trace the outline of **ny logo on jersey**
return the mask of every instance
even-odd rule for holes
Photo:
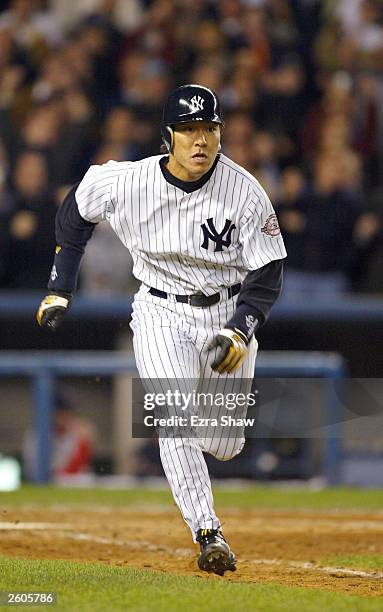
[[[200,96],[195,95],[190,100],[191,112],[196,112],[200,110],[203,110],[205,100]]]
[[[203,233],[204,238],[201,247],[207,250],[209,243],[209,239],[215,243],[214,252],[219,252],[223,250],[223,246],[229,247],[231,243],[231,236],[232,232],[236,227],[234,223],[230,220],[226,218],[225,224],[223,229],[219,234],[214,226],[213,222],[213,218],[209,218],[201,226]]]

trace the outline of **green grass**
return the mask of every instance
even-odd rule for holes
[[[286,587],[274,584],[257,584],[231,583],[220,578],[208,580],[195,577],[182,577],[166,574],[159,571],[126,569],[93,563],[79,563],[63,561],[29,561],[14,559],[0,558],[1,573],[0,578],[0,591],[25,591],[29,592],[56,591],[58,599],[58,606],[33,607],[32,609],[49,610],[112,612],[122,610],[141,612],[219,612],[230,610],[237,612],[284,612],[301,610],[307,612],[377,612],[382,609],[381,602],[376,599],[350,596],[332,592],[295,587]],[[8,611],[9,607],[0,607],[1,610]]]
[[[1,557],[0,562],[0,591],[55,591],[58,595],[58,605],[51,609],[73,612],[93,610],[103,612],[126,610],[136,612],[206,612],[219,612],[226,610],[264,612],[360,612],[377,612],[383,609],[377,598],[358,597],[324,590],[282,586],[274,583],[240,583],[218,578],[209,579],[187,576],[177,576],[158,571],[124,568],[99,564],[62,561],[34,561]],[[215,489],[216,507],[287,509],[292,510],[327,510],[374,511],[383,508],[383,491],[344,488],[315,491],[300,489],[249,486],[242,489]],[[0,493],[0,508],[33,505],[47,507],[54,505],[83,506],[147,507],[173,504],[169,490],[137,489],[118,490],[39,487],[28,485],[13,493]],[[382,570],[383,555],[360,555],[329,557],[322,563],[335,566],[347,566],[357,569]],[[49,606],[30,608],[48,611]],[[11,608],[0,606],[6,612]]]
[[[316,491],[299,488],[295,489],[287,488],[274,488],[259,486],[250,486],[239,489],[222,489],[218,487],[213,490],[217,507],[235,507],[241,509],[258,508],[298,510],[381,510],[383,506],[383,490],[363,490],[348,488],[325,489]],[[160,490],[143,488],[118,490],[102,489],[59,488],[51,486],[38,486],[26,485],[17,491],[8,493],[0,493],[0,507],[29,505],[34,504],[42,506],[48,506],[60,504],[67,505],[102,505],[119,507],[141,505],[169,505],[174,504],[168,489]]]
[[[366,553],[362,555],[335,555],[328,557],[321,563],[339,567],[351,567],[354,569],[383,571],[383,554],[370,554]]]

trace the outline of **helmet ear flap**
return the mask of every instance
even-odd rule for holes
[[[173,146],[173,142],[174,138],[173,134],[174,134],[173,130],[170,126],[166,125],[165,125],[163,126],[162,127],[162,138],[165,145],[169,153],[170,151],[171,153]]]
[[[218,151],[219,153],[222,149],[222,141],[221,143],[222,136],[224,129],[224,123],[220,124],[219,125],[220,137],[220,141],[218,147]]]

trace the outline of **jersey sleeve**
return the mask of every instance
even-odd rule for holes
[[[261,186],[258,186],[252,193],[251,200],[242,217],[240,228],[240,238],[242,246],[242,258],[244,266],[247,270],[256,270],[273,261],[285,258],[287,254],[286,252],[277,217],[269,198]]]
[[[225,326],[234,329],[239,329],[249,339],[266,321],[273,305],[278,298],[282,289],[283,267],[283,260],[279,259],[266,264],[264,267],[248,272],[244,280],[237,300],[236,309],[232,317]]]
[[[79,212],[83,219],[92,223],[97,223],[108,218],[108,214],[113,206],[112,202],[115,187],[118,175],[114,162],[109,162],[102,165],[95,165],[91,166],[84,176],[76,191],[75,196]]]
[[[88,241],[91,237],[95,228],[95,224],[87,221],[79,214],[78,207],[75,199],[75,195],[78,185],[74,185],[65,198],[62,204],[57,210],[55,224],[57,246],[55,250],[54,261],[48,285],[49,291],[58,292],[72,293],[76,290],[79,269],[82,256]]]

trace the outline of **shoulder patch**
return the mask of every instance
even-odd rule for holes
[[[277,217],[275,213],[272,213],[267,219],[265,225],[261,228],[261,232],[262,232],[269,236],[274,237],[280,234],[280,229]]]

